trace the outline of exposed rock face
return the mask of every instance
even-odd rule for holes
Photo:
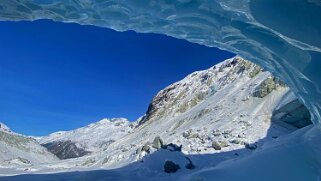
[[[278,87],[283,86],[284,88],[285,84],[277,78],[275,77],[270,77],[265,80],[258,86],[256,88],[254,92],[253,91],[253,96],[255,97],[262,98],[266,96],[272,92],[272,91],[277,89]]]
[[[86,155],[90,153],[90,152],[76,146],[77,145],[69,140],[67,141],[60,141],[43,144],[43,146],[47,148],[47,150],[55,155],[60,159],[67,159],[80,157]]]
[[[296,99],[297,100],[293,100],[273,112],[272,120],[275,121],[281,121],[291,125],[297,128],[301,128],[309,125],[312,124],[310,114],[308,110],[300,101]]]
[[[145,115],[139,123],[138,126],[142,125],[150,120],[154,120],[163,118],[172,115],[176,116],[183,113],[192,108],[204,100],[205,98],[214,94],[220,89],[226,85],[231,83],[238,79],[240,75],[244,75],[244,74],[250,78],[254,77],[263,70],[257,65],[250,62],[239,57],[235,57],[233,60],[225,62],[218,66],[215,66],[210,69],[206,71],[201,71],[193,73],[183,80],[179,82],[173,84],[158,93],[153,99],[149,106]],[[230,72],[222,77],[218,78],[221,73],[228,68],[232,68]],[[217,85],[216,82],[220,82]]]

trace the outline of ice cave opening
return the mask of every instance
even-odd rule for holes
[[[0,4],[0,21],[12,21],[46,19],[68,23],[71,22],[86,25],[92,25],[114,29],[118,31],[132,30],[142,33],[154,32],[166,35],[211,47],[216,47],[236,53],[241,56],[258,64],[286,82],[298,98],[308,108],[303,110],[295,101],[288,103],[289,107],[294,108],[294,114],[298,110],[305,112],[296,116],[309,115],[315,126],[308,126],[296,133],[289,136],[283,143],[269,147],[258,154],[234,163],[232,161],[214,168],[207,168],[198,172],[179,178],[185,180],[203,178],[208,180],[214,178],[221,180],[234,180],[241,177],[245,180],[253,180],[260,178],[279,180],[320,180],[321,157],[320,146],[321,93],[320,88],[321,56],[320,37],[321,27],[321,3],[317,0],[290,0],[280,1],[242,0],[238,2],[220,0],[216,1],[191,0],[157,1],[150,0],[138,1],[99,0],[95,1],[79,0],[74,1],[70,0],[2,0]],[[283,117],[276,111],[276,117],[290,122],[299,127],[307,126],[307,122],[299,122]],[[289,169],[281,172],[285,168]]]

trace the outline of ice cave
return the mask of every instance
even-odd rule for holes
[[[32,21],[44,19],[67,23],[76,23],[82,25],[90,25],[108,28],[120,31],[133,30],[140,33],[155,33],[162,34],[211,47],[215,47],[235,53],[239,56],[258,64],[273,74],[286,82],[296,95],[310,111],[313,125],[291,136],[285,143],[266,149],[259,154],[231,164],[227,163],[214,168],[209,167],[194,173],[175,179],[180,180],[241,180],[280,180],[321,180],[321,150],[320,143],[321,137],[320,130],[321,106],[321,1],[317,0],[242,0],[236,1],[228,0],[83,0],[0,0],[0,21]],[[17,181],[23,177],[16,177]],[[88,174],[94,178],[94,174]],[[101,176],[104,173],[96,173]]]

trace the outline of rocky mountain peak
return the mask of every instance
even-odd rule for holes
[[[195,106],[204,100],[205,98],[214,94],[220,89],[225,86],[232,83],[237,79],[245,76],[251,78],[255,77],[259,73],[263,71],[261,67],[246,60],[242,58],[238,57],[234,57],[216,65],[206,70],[200,71],[195,72],[189,75],[184,79],[169,86],[159,92],[153,99],[149,105],[148,109],[144,118],[139,122],[138,126],[139,126],[151,120],[155,119],[159,119],[163,117],[170,116],[176,116]]]

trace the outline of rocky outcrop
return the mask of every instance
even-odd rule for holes
[[[263,98],[264,97],[271,93],[272,91],[277,89],[277,88],[281,86],[285,87],[285,83],[284,83],[279,79],[275,77],[269,77],[260,84],[256,87],[253,93],[253,97]]]
[[[60,159],[67,159],[81,157],[91,153],[81,148],[77,147],[77,145],[69,140],[67,141],[61,141],[53,142],[41,145],[47,148],[47,150],[55,155]]]

